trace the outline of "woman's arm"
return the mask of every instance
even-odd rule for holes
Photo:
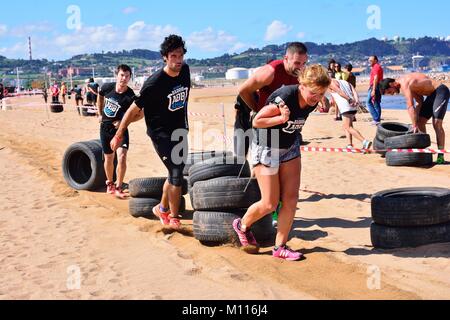
[[[256,116],[253,121],[253,127],[259,129],[263,129],[273,127],[285,123],[289,120],[290,112],[288,107],[284,105],[279,107],[275,105],[271,104],[263,108]]]

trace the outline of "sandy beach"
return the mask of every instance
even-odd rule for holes
[[[61,163],[64,152],[74,142],[98,139],[99,124],[96,118],[80,118],[71,99],[62,114],[48,113],[41,97],[12,98],[12,111],[0,111],[0,178],[4,185],[0,198],[0,299],[185,299],[250,300],[283,299],[450,299],[450,244],[432,245],[414,249],[377,250],[372,247],[370,237],[371,212],[370,201],[372,194],[382,190],[401,187],[426,186],[450,188],[450,165],[427,168],[388,168],[380,155],[304,153],[300,199],[289,246],[306,254],[306,260],[296,263],[274,260],[270,254],[272,247],[263,247],[259,256],[247,255],[231,245],[204,247],[189,234],[164,234],[158,221],[132,218],[128,212],[128,202],[115,199],[101,192],[78,192],[68,187],[62,176]],[[232,136],[234,117],[233,104],[238,88],[193,89],[189,109],[203,115],[190,117],[191,132],[203,132],[203,145],[192,145],[194,149],[223,150],[223,142],[217,137],[223,134],[220,103],[224,103],[228,137]],[[126,181],[136,178],[166,175],[166,171],[153,149],[142,121],[131,126],[131,143]],[[302,133],[311,146],[330,147],[345,147],[347,143],[340,123],[333,121],[332,115],[311,115]],[[374,139],[376,128],[370,125],[369,114],[362,114],[355,125],[367,138]],[[386,110],[383,115],[384,121],[409,122],[406,110]],[[382,273],[379,289],[369,285],[374,268]],[[74,289],[70,284],[74,270],[80,273],[81,285]],[[444,121],[448,148],[450,144],[450,114]],[[192,229],[192,210],[185,214],[183,223]],[[428,128],[435,148],[436,137],[430,124]]]

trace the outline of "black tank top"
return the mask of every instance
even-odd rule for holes
[[[305,123],[311,112],[315,110],[317,106],[309,106],[303,109],[299,106],[299,95],[300,93],[298,85],[292,85],[283,87],[275,91],[267,100],[266,105],[274,103],[277,97],[281,98],[289,108],[290,112],[290,117],[287,123],[265,129],[254,129],[254,135],[256,143],[260,146],[266,146],[272,148],[287,149],[293,146],[296,140],[300,134]]]

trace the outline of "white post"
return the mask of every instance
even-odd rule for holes
[[[221,103],[222,113],[224,128],[224,151],[226,151],[228,150],[227,145],[227,132],[226,123],[225,108],[224,103]]]
[[[20,93],[21,90],[20,85],[19,68],[19,67],[16,68],[17,74],[17,93]]]

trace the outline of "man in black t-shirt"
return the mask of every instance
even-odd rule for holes
[[[163,225],[176,229],[180,229],[179,211],[183,179],[183,173],[188,151],[188,143],[187,139],[189,129],[187,108],[191,84],[189,67],[184,62],[184,56],[186,52],[185,43],[181,37],[175,35],[171,35],[164,40],[161,46],[161,54],[166,64],[164,68],[155,73],[145,82],[138,98],[125,116],[116,135],[110,144],[113,150],[117,149],[120,145],[127,127],[143,108],[147,126],[147,131],[159,156],[168,170],[168,179],[164,186],[161,204],[153,208],[153,212],[160,220]]]
[[[109,83],[102,86],[99,92],[99,120],[101,124],[100,129],[100,136],[103,150],[105,157],[105,161],[104,166],[107,178],[106,184],[108,194],[112,194],[121,199],[127,198],[127,194],[124,193],[122,187],[126,171],[126,167],[127,153],[129,149],[129,134],[127,129],[123,136],[122,142],[117,150],[118,165],[117,166],[117,180],[115,184],[113,180],[115,152],[110,147],[111,141],[117,133],[117,130],[126,112],[134,102],[135,98],[134,91],[128,87],[132,72],[130,67],[126,65],[121,65],[117,67],[117,82],[113,83]]]

